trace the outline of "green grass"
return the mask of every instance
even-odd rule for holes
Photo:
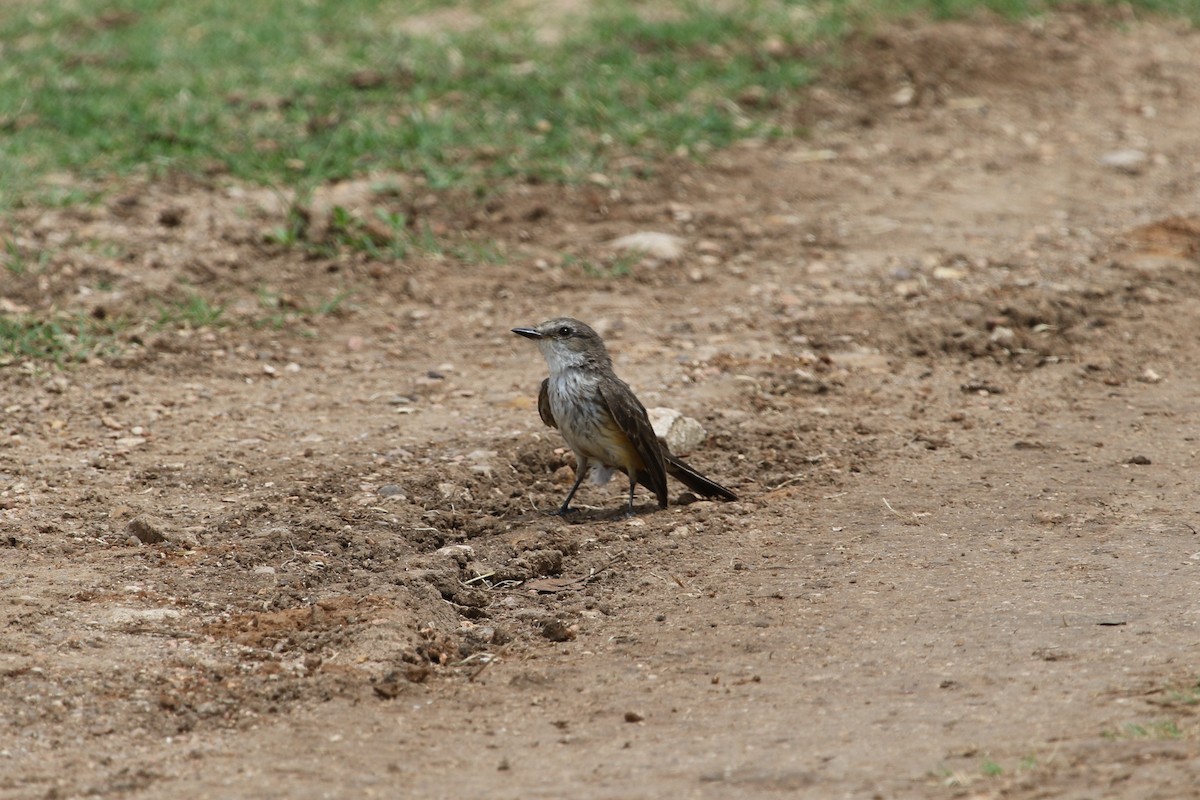
[[[159,314],[158,323],[159,327],[184,326],[195,328],[215,327],[224,324],[223,318],[226,306],[214,303],[196,292],[189,292],[181,299],[165,303],[156,303]]]
[[[343,290],[313,305],[295,301],[265,287],[258,290],[258,302],[263,314],[253,321],[254,327],[281,330],[292,326],[299,321],[322,316],[333,316],[343,313],[352,295],[351,291]],[[302,335],[314,335],[312,331],[301,329]]]
[[[83,315],[67,318],[43,319],[21,315],[0,315],[0,366],[29,361],[47,361],[62,366],[68,363],[83,361],[93,356],[107,355],[117,351],[116,334],[118,325],[110,321],[102,321]]]
[[[722,146],[738,136],[775,131],[778,125],[748,118],[727,99],[750,85],[762,86],[768,98],[785,96],[808,78],[808,68],[793,59],[772,59],[758,50],[778,13],[719,14],[697,4],[679,21],[648,23],[620,5],[556,46],[537,43],[529,20],[496,11],[477,29],[426,36],[410,35],[399,24],[405,16],[442,4],[359,0],[163,3],[152,0],[45,2],[23,4],[0,20],[0,41],[7,43],[0,72],[0,169],[1,205],[23,198],[40,177],[63,171],[91,179],[132,170],[226,170],[239,179],[286,185],[339,178],[379,168],[421,173],[433,187],[512,176],[569,180],[601,168],[611,151],[635,146],[666,150]],[[35,197],[38,201],[63,202],[61,186],[56,197]]]
[[[48,250],[39,250],[32,254],[25,253],[13,238],[0,237],[0,263],[13,277],[22,277],[28,274],[39,274],[44,271],[52,256]]]
[[[319,242],[309,240],[308,221],[300,209],[302,204],[293,204],[286,216],[286,221],[268,234],[267,241],[287,248],[298,247],[319,255],[331,256],[347,250],[361,252],[376,260],[403,260],[414,253],[439,256],[448,254],[465,264],[502,263],[506,259],[502,250],[494,243],[462,239],[452,245],[446,245],[437,237],[427,222],[413,228],[404,214],[380,208],[374,209],[374,220],[365,220],[344,207],[336,206],[332,208],[326,234]]]
[[[587,277],[598,278],[621,278],[629,275],[633,272],[633,268],[641,258],[641,254],[618,254],[604,261],[598,262],[569,255],[564,256],[560,265],[564,270],[578,270]]]
[[[1185,685],[1172,688],[1164,689],[1160,698],[1152,701],[1164,707],[1193,706],[1200,704],[1200,681],[1194,681]]]
[[[1143,739],[1166,740],[1174,740],[1184,738],[1185,734],[1172,719],[1145,723],[1127,723],[1117,730],[1107,731],[1102,734],[1104,738],[1112,740]]]
[[[985,10],[1009,19],[1017,19],[1044,13],[1056,6],[1079,7],[1085,5],[1104,7],[1124,6],[1129,9],[1188,18],[1194,22],[1200,21],[1200,4],[1193,0],[1134,0],[1130,2],[1115,0],[1086,0],[1077,3],[1070,0],[893,0],[888,2],[833,3],[842,9],[852,9],[858,18],[878,17],[883,13],[889,16],[907,16],[921,14],[937,19],[960,18]]]
[[[1024,757],[1006,769],[1004,765],[997,760],[989,756],[984,756],[979,763],[977,774],[971,771],[957,771],[943,766],[929,773],[943,785],[953,787],[967,787],[981,778],[992,779],[1000,778],[1006,774],[1026,774],[1039,768],[1040,764],[1038,758],[1032,754]]]
[[[631,0],[595,4],[592,15],[555,21],[558,41],[539,41],[537,4],[435,0],[200,0],[189,4],[149,0],[24,0],[0,16],[0,206],[88,202],[107,176],[132,172],[215,171],[267,185],[298,187],[383,169],[422,175],[432,188],[463,184],[482,191],[506,179],[571,181],[611,169],[619,156],[700,155],[743,138],[792,135],[800,91],[820,67],[804,58],[815,39],[835,39],[855,24],[902,12],[954,17],[984,7],[1011,16],[1034,13],[1051,3],[1028,0],[829,0],[823,3],[753,0],[720,10],[698,0],[662,4],[657,15]],[[1200,0],[1143,0],[1134,4],[1200,18]],[[407,27],[404,22],[422,14],[448,14],[468,15],[462,24]]]

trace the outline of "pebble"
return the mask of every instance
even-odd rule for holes
[[[694,220],[694,209],[684,204],[676,202],[670,202],[668,205],[668,210],[674,220],[678,222],[690,222]]]
[[[674,408],[656,407],[647,411],[652,426],[656,434],[667,443],[670,450],[675,453],[689,453],[706,438],[706,433],[702,425],[696,419],[685,416]]]
[[[1008,344],[1013,342],[1016,337],[1015,331],[1008,327],[1004,326],[996,326],[991,333],[989,337],[990,341],[1001,344]]]
[[[394,483],[381,485],[377,490],[377,494],[382,497],[389,498],[387,497],[403,496],[403,491],[402,487]]]
[[[466,459],[473,463],[470,467],[471,472],[482,475],[490,478],[493,474],[493,469],[491,461],[497,454],[495,450],[478,449],[467,454]]]
[[[1144,168],[1149,160],[1148,155],[1142,150],[1129,148],[1112,151],[1100,157],[1100,164],[1130,174],[1139,174]]]
[[[577,632],[574,626],[568,626],[563,621],[551,618],[544,620],[541,624],[541,632],[543,637],[552,642],[563,642],[570,641],[576,638]]]
[[[61,394],[65,393],[70,384],[68,380],[62,376],[55,376],[46,382],[44,386],[46,392],[53,394]]]
[[[460,544],[445,546],[436,551],[437,555],[450,558],[468,560],[474,558],[474,550],[470,545]]]
[[[955,267],[941,266],[933,268],[932,275],[933,278],[939,280],[960,280],[966,277],[966,271]]]
[[[639,252],[666,261],[674,261],[682,257],[685,243],[685,239],[668,233],[648,231],[642,231],[624,236],[610,242],[610,246],[618,250],[625,251]]]
[[[906,84],[893,93],[891,100],[892,104],[897,107],[903,107],[912,104],[916,96],[916,89],[910,84]]]

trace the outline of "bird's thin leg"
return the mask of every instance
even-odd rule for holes
[[[584,459],[578,459],[576,469],[576,478],[573,485],[561,506],[554,514],[561,516],[568,514],[570,510],[569,505],[587,472],[587,461]]]
[[[630,483],[628,503],[628,515],[632,516],[634,513],[634,502],[635,490],[637,483],[636,477],[630,475]]]

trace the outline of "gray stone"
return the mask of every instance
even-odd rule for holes
[[[686,416],[674,409],[662,407],[647,409],[651,424],[659,438],[665,441],[672,452],[678,454],[685,454],[690,452],[702,442],[706,436],[704,428],[696,419]]]

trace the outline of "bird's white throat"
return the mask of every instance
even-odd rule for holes
[[[585,353],[574,351],[559,342],[548,339],[538,340],[538,345],[546,361],[552,376],[560,375],[574,367],[584,366],[587,362],[587,357]]]

